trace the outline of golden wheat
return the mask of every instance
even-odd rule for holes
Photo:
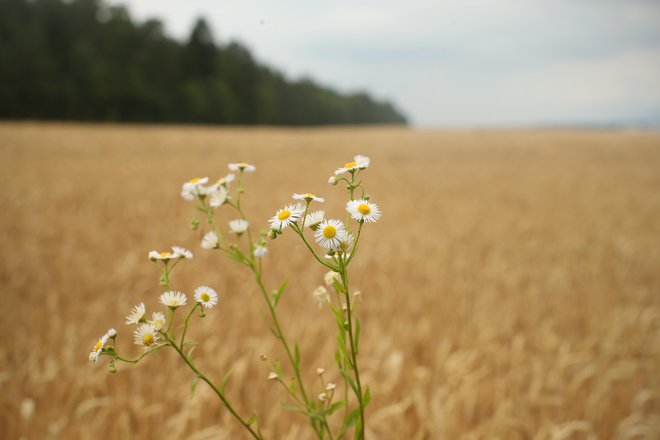
[[[193,329],[192,338],[202,342],[194,354],[203,368],[219,380],[230,367],[234,371],[227,390],[245,415],[256,408],[269,439],[310,439],[306,423],[278,407],[284,394],[267,379],[268,371],[258,356],[283,357],[257,310],[263,306],[247,273],[199,247],[200,233],[189,230],[190,206],[179,198],[180,183],[195,175],[223,176],[227,162],[246,159],[259,167],[247,180],[246,210],[252,220],[266,219],[294,192],[313,192],[328,197],[327,211],[341,213],[340,190],[325,183],[332,170],[360,152],[372,157],[368,188],[385,215],[365,233],[363,252],[355,264],[354,284],[363,292],[361,369],[374,394],[367,413],[368,437],[375,439],[660,439],[660,135],[652,133],[425,131],[400,128],[274,129],[16,124],[0,123],[1,249],[2,318],[0,322],[0,438],[7,439],[202,439],[244,438],[243,431],[203,386],[189,399],[190,372],[171,353],[161,352],[134,368],[124,366],[113,376],[100,364],[90,364],[86,357],[97,336],[113,325],[119,330],[119,344],[129,347],[132,341],[122,318],[143,297],[154,308],[159,294],[156,271],[146,257],[147,251],[179,244],[195,251],[195,261],[178,269],[172,285],[187,292],[200,283],[215,287],[220,293],[220,307]],[[293,281],[282,300],[282,319],[289,335],[300,340],[306,377],[312,382],[316,367],[326,367],[331,381],[334,326],[330,315],[319,311],[310,293],[322,281],[322,269],[308,269],[303,249],[289,236],[272,243],[266,278],[271,286],[289,276]]]

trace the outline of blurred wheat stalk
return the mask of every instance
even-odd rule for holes
[[[389,215],[375,226],[355,269],[360,288],[380,299],[362,303],[363,322],[370,330],[362,343],[364,381],[378,386],[367,414],[373,438],[654,439],[660,435],[660,159],[660,136],[652,133],[473,132],[431,132],[391,129],[256,130],[167,127],[0,124],[0,156],[3,216],[0,243],[7,253],[0,266],[5,314],[0,326],[5,341],[0,347],[0,438],[239,438],[240,434],[207,391],[180,405],[190,386],[174,356],[165,355],[137,367],[138,371],[108,377],[103,371],[89,371],[85,355],[90,329],[110,325],[141,297],[158,297],[146,281],[152,274],[140,249],[158,248],[165,233],[175,232],[172,241],[192,248],[199,239],[184,231],[189,218],[176,199],[162,200],[161,193],[178,191],[177,182],[199,173],[215,174],[233,157],[256,158],[278,171],[254,178],[253,187],[268,188],[274,200],[287,198],[291,187],[305,187],[320,171],[321,158],[364,152],[380,164],[370,186]],[[279,353],[274,343],[261,337],[264,324],[245,311],[260,305],[256,290],[224,301],[227,319],[219,324],[206,321],[190,337],[227,336],[199,350],[205,369],[216,376],[232,363],[234,383],[246,385],[228,390],[239,397],[237,405],[264,413],[280,399],[270,386],[252,360],[262,352]],[[287,288],[300,295],[287,318],[310,368],[301,373],[309,380],[316,374],[315,366],[332,355],[332,343],[323,337],[333,330],[318,324],[318,309],[310,294],[324,273],[304,270],[306,262],[289,251],[296,243],[285,236],[268,274],[274,277],[296,269],[302,276]],[[249,292],[249,279],[214,261],[200,259],[196,268],[180,268],[183,282],[217,285],[225,292]],[[280,413],[262,420],[270,438],[307,438],[305,423]],[[261,203],[245,207],[265,219],[277,206]],[[368,278],[367,270],[386,275]],[[323,182],[311,192],[323,192]],[[154,374],[164,368],[172,375]]]

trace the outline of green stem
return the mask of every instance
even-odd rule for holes
[[[304,236],[304,235],[298,226],[292,223],[291,227],[301,238],[308,249],[318,262],[331,269],[334,271],[338,271],[338,268],[320,258],[315,252]]]
[[[181,340],[179,348],[182,350],[183,348],[183,344],[185,340],[185,336],[188,328],[189,320],[193,313],[200,304],[199,303],[195,303],[195,304],[191,309],[186,318],[185,318],[183,331],[182,333]]]
[[[173,347],[188,366],[196,375],[198,377],[209,385],[233,416],[249,431],[253,438],[259,440],[263,440],[263,438],[259,433],[254,431],[250,424],[239,415],[226,398],[221,390],[220,390],[200,371],[196,368],[192,362],[182,351],[176,344],[175,341],[171,340],[167,335],[164,335],[169,343]]]
[[[356,396],[358,401],[360,413],[360,430],[358,439],[364,439],[365,426],[364,421],[364,413],[363,396],[361,383],[357,361],[353,331],[353,325],[351,303],[349,289],[349,281],[346,266],[340,258],[340,274],[342,281],[346,302],[348,331],[351,360],[350,364],[354,374],[357,390]]]

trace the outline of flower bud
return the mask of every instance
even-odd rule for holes
[[[336,177],[335,176],[331,176],[328,180],[328,182],[329,184],[334,186],[337,185],[338,182]]]
[[[273,229],[271,229],[268,234],[268,237],[273,240],[277,238],[277,231]]]
[[[268,376],[268,380],[273,381],[278,379],[278,377],[277,373],[273,372],[271,372]]]

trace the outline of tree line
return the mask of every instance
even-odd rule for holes
[[[140,23],[134,21],[125,7],[108,5],[101,0],[0,0],[0,119],[42,119],[96,121],[303,125],[340,124],[405,123],[405,117],[390,103],[376,100],[365,93],[341,94],[310,79],[290,80],[276,70],[257,62],[246,47],[238,42],[217,43],[206,20],[200,18],[194,25],[187,41],[180,42],[166,35],[162,22],[153,19]]]

